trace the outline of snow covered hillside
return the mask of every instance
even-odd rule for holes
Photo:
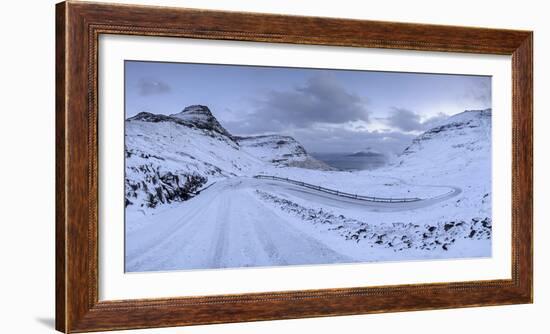
[[[468,218],[479,217],[491,217],[491,195],[492,191],[491,174],[491,109],[466,111],[453,116],[417,137],[401,156],[395,165],[381,172],[386,175],[398,175],[409,183],[418,184],[450,184],[462,188],[462,194],[456,198],[454,203],[449,203],[445,209],[447,216]]]
[[[448,191],[446,185],[459,186],[464,193],[464,201],[469,197],[478,199],[480,196],[488,203],[486,207],[490,208],[491,176],[491,109],[476,111],[467,111],[450,117],[415,138],[402,154],[397,157],[393,163],[385,167],[374,170],[352,171],[326,171],[310,170],[306,171],[295,168],[281,168],[272,172],[274,176],[286,177],[350,193],[366,194],[371,196],[390,197],[405,197],[413,195],[423,198],[438,196]]]
[[[260,136],[234,137],[242,148],[254,156],[258,157],[264,161],[271,163],[277,166],[296,167],[321,170],[333,170],[335,169],[322,162],[312,157],[308,154],[303,146],[292,137],[288,136],[274,135],[262,135]]]
[[[157,115],[144,112],[126,120],[125,128],[126,174],[125,181],[126,205],[134,209],[139,209],[143,212],[148,208],[155,208],[157,205],[186,200],[193,196],[195,192],[205,185],[221,178],[239,175],[258,168],[262,165],[261,161],[242,151],[238,145],[212,116],[206,107],[201,114],[197,108],[192,108],[190,115],[185,115],[185,109],[182,113],[173,116]]]
[[[441,172],[445,173],[451,170],[462,170],[469,167],[472,163],[483,162],[489,157],[491,138],[491,109],[467,111],[454,115],[415,138],[410,146],[405,149],[398,162],[399,167],[412,168],[439,167],[434,171],[430,171],[430,174]]]
[[[378,249],[377,259],[437,258],[446,257],[490,256],[492,219],[491,204],[491,109],[467,111],[453,116],[418,136],[392,165],[372,171],[349,172],[347,178],[344,172],[318,172],[300,173],[286,169],[277,170],[277,176],[288,177],[299,175],[301,181],[318,184],[324,187],[354,193],[390,197],[405,197],[413,195],[423,199],[448,198],[429,205],[420,205],[415,208],[390,209],[362,207],[343,208],[341,204],[326,201],[314,203],[299,192],[290,193],[274,192],[260,192],[260,198],[276,205],[287,215],[311,222],[327,233],[336,232],[346,238]],[[398,254],[383,252],[390,249],[399,250]],[[427,249],[431,251],[419,254],[418,249]]]
[[[252,176],[262,171],[269,170],[278,166],[297,166],[307,168],[330,169],[328,166],[310,157],[302,146],[290,136],[279,136],[233,137],[212,114],[208,107],[199,105],[185,107],[182,112],[168,116],[143,112],[126,120],[125,147],[126,159],[125,202],[130,212],[137,210],[143,213],[159,205],[186,200],[194,196],[198,190],[220,179],[243,175]]]

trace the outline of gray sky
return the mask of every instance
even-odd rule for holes
[[[197,104],[207,105],[218,120],[231,134],[242,135],[276,133],[294,136],[309,152],[353,152],[370,149],[386,153],[400,153],[414,137],[439,120],[467,109],[483,109],[491,107],[491,78],[486,76],[473,76],[338,70],[174,63],[125,61],[126,118],[143,111],[161,114],[171,114],[179,112],[188,105]]]

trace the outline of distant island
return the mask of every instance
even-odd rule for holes
[[[371,151],[360,151],[348,155],[346,156],[353,157],[379,157],[384,156],[383,154]]]

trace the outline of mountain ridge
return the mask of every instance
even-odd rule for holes
[[[453,115],[414,138],[411,143],[398,157],[396,161],[397,166],[402,166],[406,165],[413,166],[434,166],[441,170],[451,165],[450,163],[454,162],[461,165],[465,168],[469,165],[476,163],[476,159],[482,161],[491,156],[491,120],[492,108],[480,110],[469,110]]]
[[[203,105],[191,105],[186,107],[180,112],[175,114],[172,114],[169,116],[175,118],[190,122],[194,124],[198,127],[211,130],[219,133],[228,137],[233,137],[219,122],[213,115],[209,108]]]
[[[335,169],[309,155],[303,146],[291,136],[279,135],[235,136],[228,132],[218,121],[207,106],[194,105],[185,108],[179,114],[167,115],[142,112],[126,120],[125,134],[126,170],[125,183],[126,205],[137,207],[154,207],[158,204],[187,200],[202,188],[222,178],[237,176],[249,176],[264,172],[271,168],[294,167],[324,171],[334,171]],[[491,109],[479,110],[469,110],[452,116],[416,137],[389,168],[404,168],[415,175],[446,174],[469,170],[478,166],[483,169],[480,177],[489,177],[483,163],[490,154],[490,128]],[[483,189],[483,194],[491,191]]]
[[[199,105],[185,107],[181,113],[169,115],[142,112],[125,120],[125,136],[126,170],[125,182],[126,206],[136,205],[140,207],[154,208],[159,204],[166,204],[176,201],[183,201],[193,196],[202,187],[212,183],[217,179],[235,176],[253,175],[269,167],[297,167],[309,169],[331,170],[329,166],[311,157],[299,142],[290,136],[272,135],[250,136],[234,136],[221,125],[207,106]]]

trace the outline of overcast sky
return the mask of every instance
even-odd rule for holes
[[[491,78],[486,76],[475,76],[313,69],[245,66],[125,61],[126,116],[130,117],[142,111],[160,114],[173,114],[179,112],[188,105],[199,104],[208,106],[214,115],[229,132],[236,135],[244,135],[276,133],[294,136],[309,152],[355,152],[370,149],[389,154],[399,154],[414,137],[438,121],[467,109],[483,109],[491,107]]]

